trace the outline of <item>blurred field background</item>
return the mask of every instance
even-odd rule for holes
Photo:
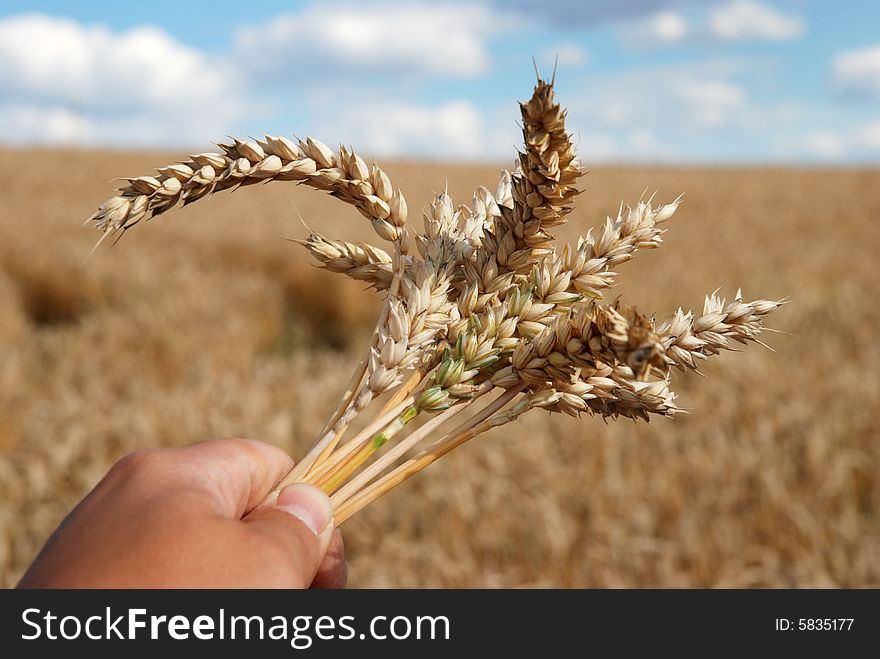
[[[729,296],[741,285],[747,299],[791,297],[793,302],[773,315],[770,325],[793,335],[766,335],[775,353],[753,346],[742,355],[721,355],[704,368],[708,379],[679,375],[675,388],[691,414],[647,425],[532,413],[516,424],[479,437],[376,503],[344,526],[352,587],[851,587],[880,586],[879,306],[876,299],[880,237],[880,170],[616,167],[594,167],[563,236],[571,239],[615,212],[621,200],[636,202],[646,188],[665,202],[685,191],[685,202],[669,226],[665,245],[621,267],[621,295],[661,319],[680,306],[701,308],[703,295],[722,283]],[[370,228],[355,211],[313,190],[278,183],[226,193],[134,228],[114,249],[101,249],[83,268],[79,265],[98,235],[79,224],[111,191],[111,177],[144,174],[183,155],[0,149],[0,530],[0,582],[12,586],[55,525],[121,455],[138,448],[181,445],[217,436],[253,436],[302,456],[347,381],[378,310],[378,298],[360,285],[310,267],[303,251],[284,237],[305,237],[298,215],[332,237],[372,240]],[[411,218],[445,184],[457,202],[467,202],[479,183],[494,188],[500,166],[455,166],[383,162],[409,201]]]

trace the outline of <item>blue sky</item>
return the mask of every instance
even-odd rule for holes
[[[4,1],[0,6],[0,143],[95,147],[206,149],[226,136],[311,135],[332,144],[342,140],[365,153],[381,156],[489,161],[508,160],[519,139],[516,100],[526,99],[534,80],[532,56],[546,75],[558,55],[557,89],[584,162],[880,163],[880,2],[868,0],[622,0],[598,3],[589,0],[448,2],[301,2],[153,1],[149,3]]]

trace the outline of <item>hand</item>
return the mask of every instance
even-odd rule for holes
[[[333,526],[331,502],[317,487],[297,483],[282,490],[273,506],[260,503],[294,465],[290,457],[278,447],[250,440],[228,439],[208,441],[190,447],[141,451],[126,456],[114,466],[102,481],[85,497],[54,532],[20,582],[18,587],[113,588],[266,588],[344,587],[347,575],[341,535]]]

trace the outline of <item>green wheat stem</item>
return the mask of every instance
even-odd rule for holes
[[[403,429],[409,423],[419,415],[421,409],[411,405],[382,431],[350,458],[346,462],[330,479],[321,486],[323,490],[329,494],[333,493],[346,479],[378,450]]]

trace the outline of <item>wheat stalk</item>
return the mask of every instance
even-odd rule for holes
[[[681,197],[655,208],[652,198],[624,207],[573,245],[556,248],[551,230],[567,220],[582,172],[565,125],[565,113],[554,97],[553,83],[539,79],[530,100],[521,105],[524,145],[513,172],[503,171],[494,193],[478,186],[469,205],[456,205],[446,191],[435,196],[423,213],[423,230],[413,234],[416,251],[411,252],[406,201],[380,167],[343,146],[336,152],[311,137],[295,142],[282,137],[220,145],[223,153],[204,153],[159,169],[156,175],[124,179],[118,195],[107,200],[89,219],[106,236],[128,230],[141,221],[222,190],[271,180],[294,181],[322,190],[352,205],[369,220],[377,235],[391,244],[391,253],[367,244],[332,239],[312,230],[301,242],[319,267],[365,282],[387,297],[369,345],[338,404],[311,449],[273,494],[290,481],[315,483],[332,496],[338,524],[453,449],[493,427],[511,423],[533,408],[579,416],[584,413],[649,420],[651,415],[672,416],[681,411],[670,388],[672,370],[697,370],[698,364],[712,355],[758,339],[766,316],[786,301],[745,301],[739,290],[729,303],[714,292],[707,297],[701,316],[679,310],[660,325],[619,301],[609,304],[602,297],[617,281],[617,267],[632,259],[639,250],[660,247],[665,224],[679,208]],[[386,396],[384,407],[360,433],[343,442],[345,432],[375,398]],[[434,415],[413,432],[411,423],[420,415]],[[464,417],[456,428],[440,432],[449,421]],[[499,392],[489,404],[482,403],[492,393]]]

